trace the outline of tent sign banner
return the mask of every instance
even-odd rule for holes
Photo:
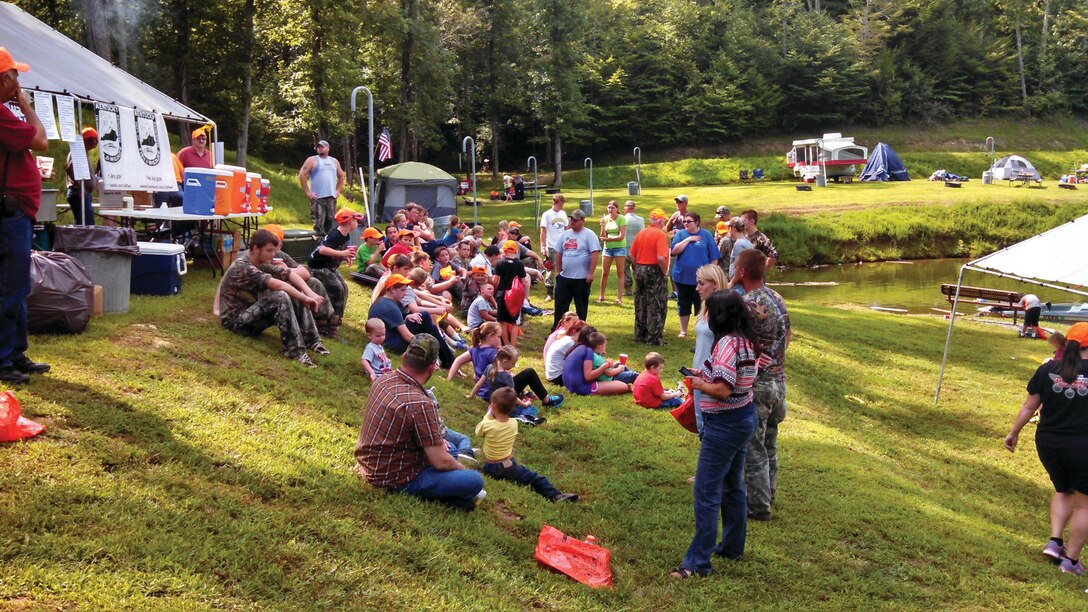
[[[53,112],[53,97],[51,93],[38,91],[34,93],[34,108],[35,112],[42,124],[48,140],[57,140],[61,138]]]
[[[74,99],[69,96],[56,96],[58,117],[61,139],[66,142],[74,142],[79,135],[76,125],[76,120],[74,106]]]
[[[160,114],[112,105],[96,103],[95,107],[98,121],[100,165],[105,189],[113,191],[174,191],[176,187],[165,122]]]

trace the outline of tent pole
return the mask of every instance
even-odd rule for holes
[[[478,225],[477,206],[477,186],[475,160],[475,139],[471,136],[465,136],[462,142],[463,152],[467,154],[469,149],[467,143],[472,142],[471,155],[471,168],[473,197],[473,226]]]
[[[538,175],[537,160],[535,156],[530,156],[527,160],[527,169],[531,168],[534,173],[534,192],[536,207],[535,223],[539,223],[540,213],[540,199],[538,179]]]
[[[958,279],[956,291],[951,312],[949,316],[950,320],[946,339],[946,343],[942,360],[938,383],[935,394],[934,403],[934,407],[937,407],[948,355],[952,330],[957,312],[958,303],[962,284],[963,276],[968,266],[966,264],[961,267]]]

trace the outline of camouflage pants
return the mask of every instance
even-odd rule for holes
[[[635,264],[634,271],[636,286],[634,296],[635,315],[634,320],[634,341],[656,345],[662,345],[664,328],[668,309],[666,277],[656,265]]]
[[[336,330],[340,323],[340,317],[337,316],[331,301],[322,282],[315,277],[311,276],[306,282],[311,291],[324,299],[317,312],[313,313],[313,318],[318,329],[323,333],[328,333]]]
[[[346,303],[348,295],[348,287],[346,282],[337,269],[318,268],[310,270],[312,277],[317,279],[324,287],[327,295],[332,305],[335,315],[342,319],[346,307]]]
[[[337,225],[334,217],[336,206],[336,197],[331,197],[318,198],[311,200],[311,217],[314,229],[320,239],[328,235]]]
[[[749,445],[745,468],[745,482],[747,490],[748,514],[756,514],[769,513],[776,494],[777,475],[778,469],[777,448],[778,426],[785,419],[787,409],[785,399],[786,386],[784,381],[757,381],[753,388],[755,406],[758,418],[758,425]]]
[[[312,315],[301,302],[294,301],[284,291],[271,291],[262,296],[259,300],[230,320],[223,320],[222,325],[231,331],[247,336],[258,336],[266,329],[274,325],[278,327],[281,335],[282,353],[289,358],[295,358],[305,352],[307,347],[321,340]]]
[[[546,295],[550,297],[554,295],[554,289],[555,283],[554,276],[554,272],[545,268],[543,272]],[[543,256],[545,260],[551,259],[554,267],[557,258],[556,251],[549,249],[545,249]]]

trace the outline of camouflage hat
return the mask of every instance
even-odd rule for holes
[[[405,357],[410,357],[419,364],[425,365],[429,365],[438,361],[440,348],[439,342],[434,336],[424,333],[420,333],[413,337],[404,353]]]

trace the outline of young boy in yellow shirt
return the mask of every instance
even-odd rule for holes
[[[516,390],[508,387],[501,387],[492,392],[490,410],[476,427],[475,432],[477,437],[482,439],[483,466],[482,471],[490,477],[529,486],[540,495],[553,502],[577,502],[578,494],[563,493],[554,487],[546,477],[530,470],[516,461],[513,455],[513,447],[518,431],[518,421],[510,417],[518,401]]]

